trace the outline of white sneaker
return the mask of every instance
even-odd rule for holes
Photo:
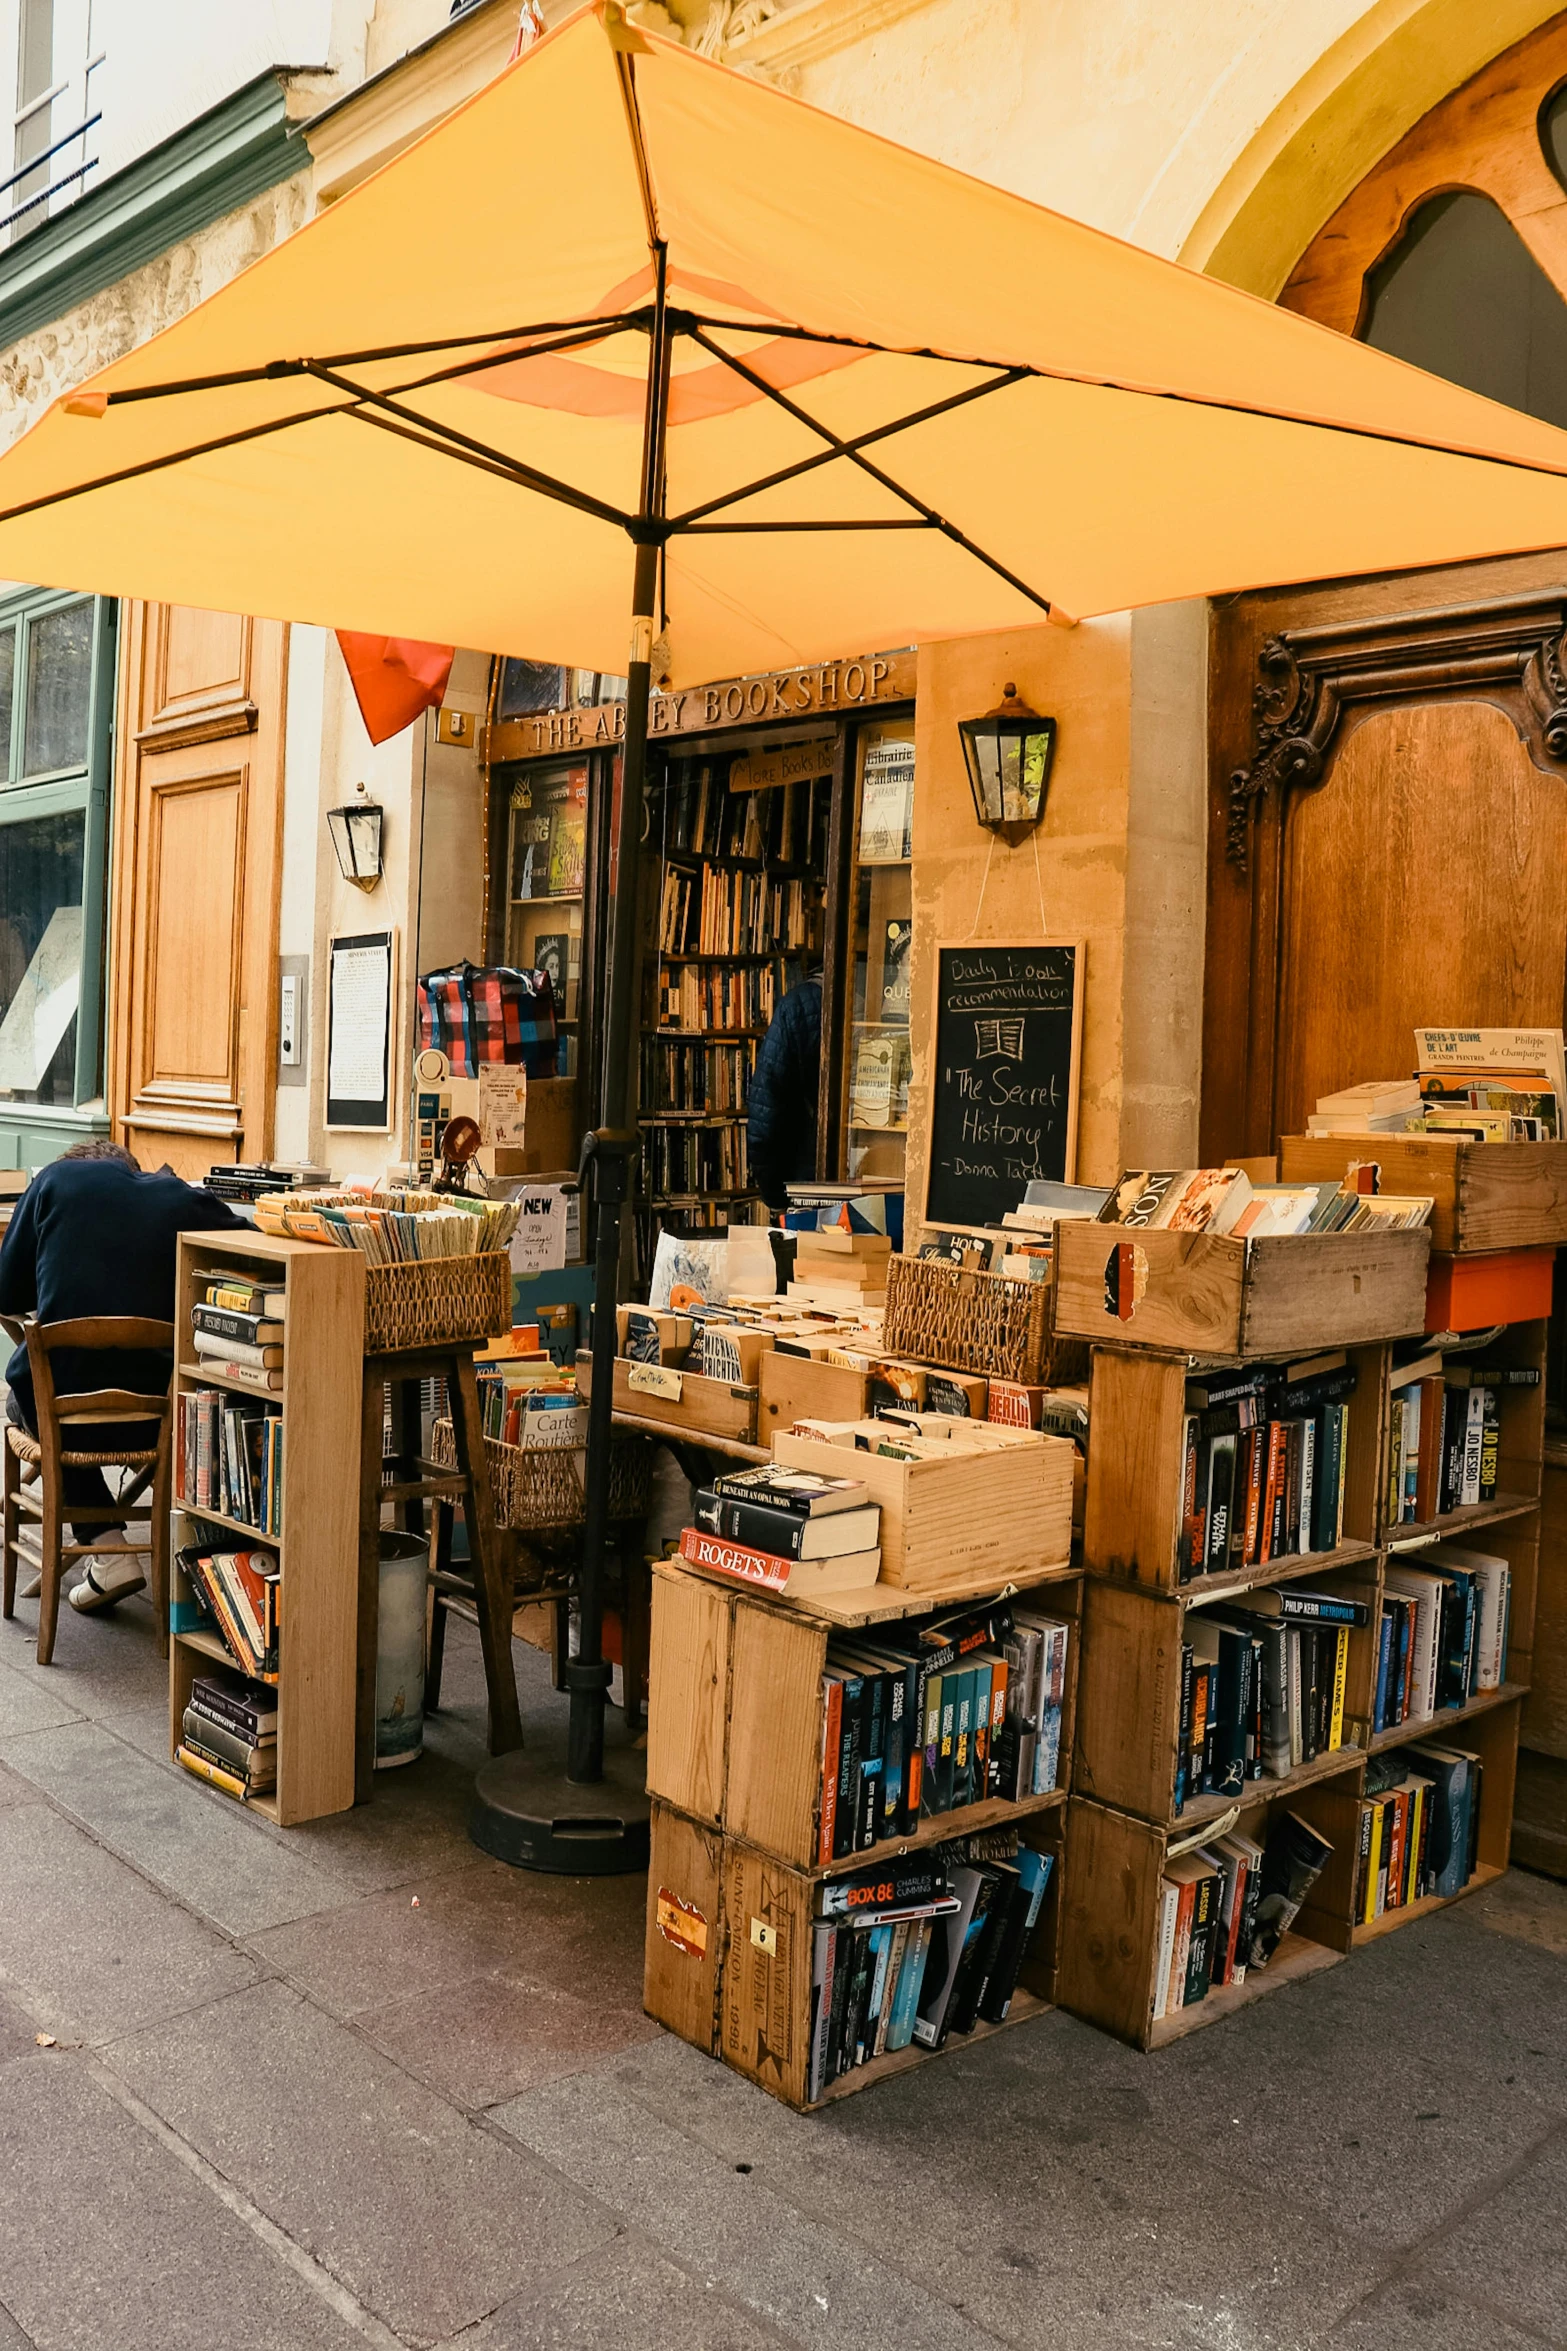
[[[93,1554],[88,1560],[85,1575],[68,1595],[70,1605],[80,1613],[96,1613],[114,1606],[120,1600],[144,1588],[146,1579],[137,1563],[137,1554],[122,1550]]]

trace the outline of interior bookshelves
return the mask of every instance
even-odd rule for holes
[[[1487,1360],[1539,1370],[1539,1386],[1501,1388],[1497,1496],[1417,1526],[1391,1518],[1388,1466],[1393,1345],[1366,1344],[1345,1350],[1360,1376],[1349,1404],[1342,1541],[1336,1548],[1180,1582],[1184,1385],[1210,1361],[1120,1344],[1094,1348],[1090,1408],[1091,1445],[1084,1532],[1084,1626],[1070,1827],[1072,1858],[1058,1995],[1062,2005],[1143,2048],[1157,2048],[1494,1880],[1508,1864],[1521,1704],[1528,1690],[1535,1607],[1544,1424],[1545,1322],[1511,1324],[1484,1352]],[[1202,1794],[1174,1811],[1182,1648],[1193,1612],[1261,1586],[1297,1580],[1366,1603],[1367,1626],[1350,1628],[1342,1744],[1281,1776],[1248,1780],[1240,1795]],[[1274,1813],[1295,1811],[1332,1844],[1333,1854],[1269,1966],[1160,2018],[1153,2015],[1161,1883],[1168,1861],[1239,1806],[1236,1831],[1264,1843]],[[1481,1545],[1510,1564],[1510,1634],[1501,1686],[1424,1718],[1372,1730],[1382,1598],[1390,1560],[1442,1538]],[[1392,1908],[1370,1923],[1354,1916],[1360,1806],[1369,1756],[1430,1738],[1457,1741],[1483,1764],[1477,1866],[1463,1892]],[[1263,1357],[1232,1355],[1223,1367]]]
[[[642,1203],[654,1232],[666,1222],[697,1230],[743,1219],[759,1198],[746,1159],[747,1095],[758,1046],[783,995],[823,951],[832,793],[831,763],[775,781],[759,769],[757,783],[731,791],[733,773],[749,755],[721,750],[669,759],[661,796],[654,931],[656,1003],[644,1022],[640,1096],[646,1192]]]
[[[279,1641],[277,1782],[275,1792],[246,1799],[254,1808],[286,1827],[353,1806],[358,1585],[358,1450],[363,1360],[365,1261],[358,1252],[239,1232],[184,1234],[178,1240],[175,1402],[201,1389],[216,1389],[280,1405],[284,1428],[281,1536],[275,1539],[210,1509],[197,1510],[176,1491],[171,1542],[170,1750],[177,1748],[193,1679],[216,1664],[235,1674],[245,1671],[199,1612],[176,1556],[181,1549],[228,1536],[235,1548],[265,1549],[278,1555],[283,1582]],[[273,1392],[210,1372],[195,1360],[191,1339],[193,1308],[210,1279],[228,1272],[286,1289],[283,1388]]]
[[[1013,1581],[1026,1602],[1070,1623],[1057,1788],[1019,1801],[991,1800],[922,1820],[917,1832],[822,1864],[818,1857],[824,1718],[822,1678],[830,1635],[1000,1594],[895,1591],[790,1605],[752,1595],[680,1561],[654,1567],[647,1784],[654,1801],[647,1934],[646,2007],[657,2020],[799,2110],[810,2111],[944,2053],[911,2046],[855,2067],[808,2105],[812,1939],[821,1884],[944,1841],[1015,1827],[1021,1844],[1052,1855],[1055,1867],[1005,2024],[981,2024],[948,2047],[961,2047],[1043,2011],[1054,2003],[1064,1897],[1065,1827],[1075,1726],[1082,1578],[1073,1566],[1017,1572]]]

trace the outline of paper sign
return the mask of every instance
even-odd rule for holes
[[[479,1065],[477,1119],[483,1144],[488,1146],[521,1147],[525,1144],[527,1088],[526,1070],[518,1065],[484,1063]]]
[[[678,1402],[682,1394],[682,1374],[678,1369],[661,1365],[639,1362],[628,1365],[627,1384],[629,1389],[658,1396],[666,1400]]]
[[[559,1184],[520,1190],[516,1197],[520,1217],[508,1248],[514,1275],[523,1278],[564,1268],[566,1248],[567,1200]]]

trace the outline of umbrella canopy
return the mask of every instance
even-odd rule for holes
[[[672,342],[660,615],[669,621],[669,683],[802,663],[852,649],[1285,580],[1411,566],[1567,541],[1567,435],[893,144],[627,24],[601,0],[538,44],[404,154],[179,322],[60,402],[0,461],[0,575],[624,670],[630,566],[625,529],[639,502],[655,242],[666,248]]]

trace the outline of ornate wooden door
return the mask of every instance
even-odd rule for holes
[[[1210,681],[1214,762],[1205,1028],[1204,1156],[1273,1151],[1281,1133],[1299,1132],[1320,1094],[1366,1078],[1408,1074],[1416,1025],[1553,1023],[1561,1020],[1567,953],[1567,660],[1567,586],[1390,613],[1399,582],[1237,599],[1217,614]],[[1402,593],[1434,592],[1430,576]]]
[[[271,1147],[276,1030],[276,979],[287,629],[279,624],[179,607],[129,605],[122,664],[114,867],[115,922],[110,1105],[114,1133],[150,1168],[167,1162],[183,1175],[198,1175],[219,1160],[265,1158]]]

